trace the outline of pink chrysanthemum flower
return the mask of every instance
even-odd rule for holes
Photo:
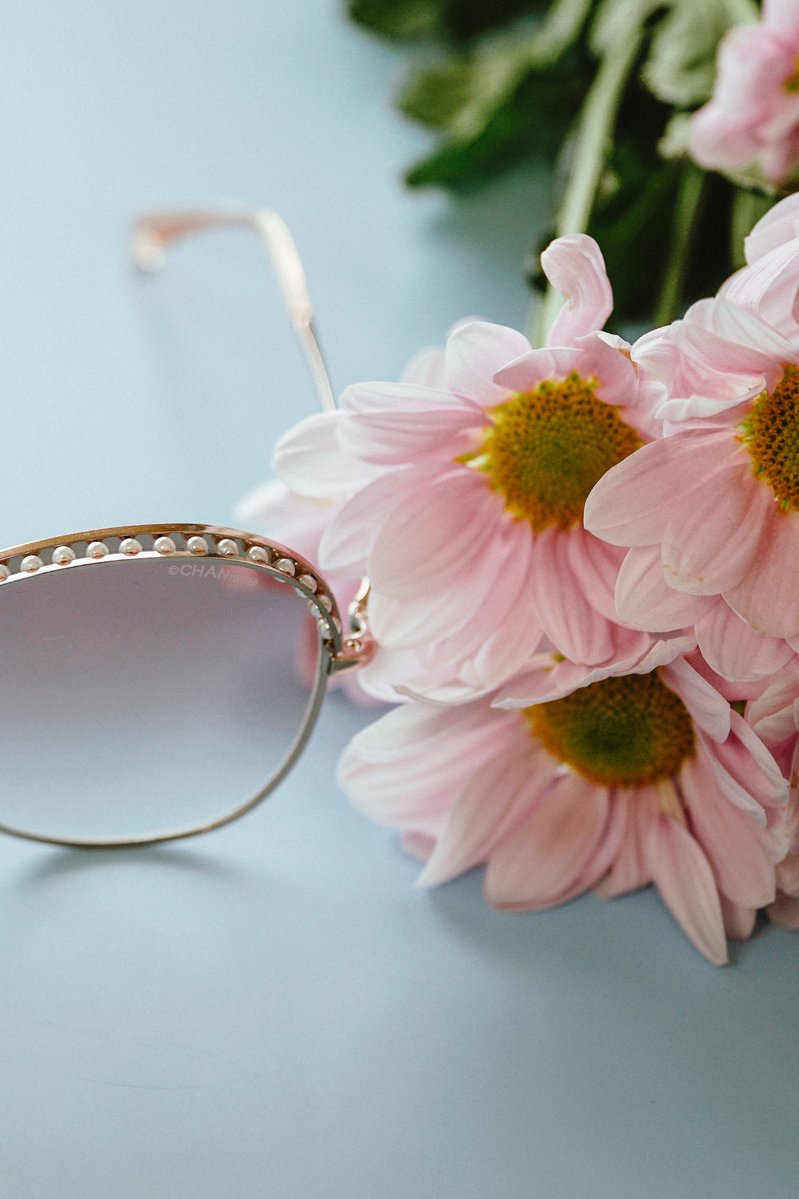
[[[643,621],[653,631],[692,623],[715,668],[728,677],[749,669],[749,678],[767,675],[785,663],[799,644],[799,340],[791,342],[752,312],[745,311],[722,296],[695,304],[682,321],[643,337],[632,350],[641,375],[641,389],[664,424],[665,436],[645,446],[608,472],[589,497],[585,512],[586,528],[614,545],[634,547],[621,572],[617,594],[620,616],[633,624]]]
[[[769,918],[776,924],[791,929],[799,929],[799,661],[794,660],[775,678],[765,692],[748,706],[746,715],[748,721],[773,754],[790,786],[790,793],[786,823],[786,834],[790,852],[777,866],[777,899],[768,909]]]
[[[765,180],[776,186],[785,184],[794,176],[799,165],[799,7],[794,0],[765,0],[762,23],[735,27],[724,38],[719,49],[717,78],[713,97],[692,119],[690,150],[692,155],[702,167],[738,174],[748,168],[757,169]]]
[[[308,495],[355,492],[334,517],[321,542],[321,565],[346,575],[370,576],[370,620],[379,644],[389,650],[416,653],[422,676],[432,683],[457,682],[477,690],[493,687],[536,649],[544,634],[567,657],[592,664],[610,659],[622,649],[643,644],[639,634],[618,626],[614,604],[615,580],[624,555],[584,532],[583,503],[596,480],[654,433],[637,402],[636,374],[625,343],[598,332],[612,308],[612,295],[598,247],[589,237],[579,236],[556,240],[541,258],[550,280],[567,298],[544,349],[534,351],[520,332],[476,321],[457,327],[448,340],[445,353],[446,387],[377,383],[348,388],[339,413],[311,418],[284,437],[274,458],[277,471],[293,489]]]
[[[677,656],[687,639],[655,643],[642,658],[591,671],[545,657],[490,704],[484,699],[452,708],[413,703],[399,707],[356,736],[342,757],[338,778],[355,805],[378,821],[404,830],[406,847],[428,860],[419,883],[433,886],[485,862],[485,896],[496,907],[515,910],[547,909],[592,888],[609,898],[653,883],[687,935],[713,963],[727,961],[726,935],[744,938],[751,933],[757,909],[774,900],[776,862],[786,851],[781,830],[787,789],[777,764],[747,724],[684,657]]]

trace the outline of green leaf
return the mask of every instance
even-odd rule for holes
[[[590,0],[556,0],[544,22],[507,36],[490,38],[467,55],[456,56],[438,65],[419,68],[411,75],[398,101],[404,113],[448,135],[440,149],[409,172],[407,180],[411,186],[437,185],[468,188],[480,183],[480,175],[501,169],[524,154],[545,153],[553,156],[584,94],[592,69],[579,38],[591,8]]]
[[[434,34],[439,31],[441,5],[440,0],[349,0],[348,6],[350,17],[356,22],[389,39],[404,39]]]
[[[658,25],[651,42],[650,53],[642,72],[643,81],[658,99],[681,108],[692,108],[706,101],[712,93],[716,70],[716,58],[719,42],[731,25],[731,16],[726,0],[704,0],[700,5],[694,0],[676,0],[671,10]]]
[[[432,36],[455,42],[462,42],[503,26],[516,17],[534,14],[547,7],[547,0],[349,0],[348,7],[351,18],[379,35],[391,39],[407,39]]]
[[[399,106],[405,114],[432,127],[444,130],[455,138],[466,139],[478,136],[496,111],[508,101],[529,70],[528,39],[517,39],[492,45],[469,58],[453,58],[439,65],[419,68],[411,74],[398,99]]]
[[[584,96],[585,67],[580,49],[574,48],[548,69],[533,70],[527,66],[504,92],[500,88],[482,108],[473,96],[453,113],[446,113],[448,133],[457,130],[460,136],[449,138],[437,151],[410,170],[406,178],[409,185],[415,187],[435,185],[464,190],[476,187],[521,158],[553,160]],[[436,111],[430,104],[426,110],[428,116],[444,117],[443,106]]]

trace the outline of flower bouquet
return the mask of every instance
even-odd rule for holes
[[[515,911],[548,909],[591,889],[609,899],[653,883],[690,940],[714,964],[727,961],[727,938],[749,938],[761,911],[782,927],[799,928],[799,814],[796,769],[799,717],[799,194],[773,202],[745,239],[745,261],[711,297],[630,342],[604,329],[615,304],[600,245],[585,231],[565,230],[540,255],[549,289],[543,335],[532,342],[517,330],[478,320],[459,322],[442,348],[423,352],[396,383],[366,383],[346,388],[338,409],[305,419],[280,440],[274,460],[281,483],[247,500],[246,516],[295,541],[300,526],[349,601],[365,577],[374,652],[352,687],[395,706],[354,738],[340,762],[339,782],[358,809],[401,832],[404,848],[424,862],[419,884],[432,887],[483,865],[486,899],[497,907]],[[716,93],[692,120],[689,140],[700,163],[757,176],[759,185],[787,186],[799,160],[799,7],[773,0],[762,23],[735,30],[722,41]]]

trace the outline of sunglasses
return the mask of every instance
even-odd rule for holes
[[[367,583],[352,606],[346,632],[332,590],[318,569],[288,547],[253,534],[220,526],[169,523],[96,529],[0,550],[0,627],[3,631],[4,685],[0,690],[0,757],[3,777],[0,832],[57,845],[100,848],[149,844],[201,834],[235,820],[264,800],[293,766],[312,732],[332,673],[355,669],[372,651],[366,620]],[[323,409],[336,407],[315,331],[303,268],[288,228],[274,212],[260,210],[158,214],[140,219],[134,228],[133,259],[142,270],[158,270],[170,241],[205,229],[243,227],[253,230],[265,245]]]

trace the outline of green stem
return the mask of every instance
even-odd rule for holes
[[[654,314],[654,327],[667,325],[678,316],[682,306],[683,292],[697,225],[703,202],[706,177],[704,172],[690,162],[686,162],[683,167],[681,180],[676,201],[668,262]]]
[[[644,32],[641,25],[633,22],[625,39],[615,44],[602,58],[596,75],[584,102],[572,149],[573,168],[556,222],[556,236],[585,232],[595,200],[621,98],[639,51]],[[534,344],[542,344],[562,301],[558,293],[549,288],[534,316],[533,327]]]

